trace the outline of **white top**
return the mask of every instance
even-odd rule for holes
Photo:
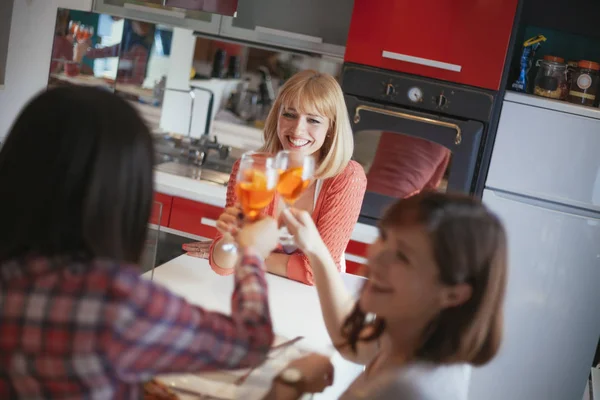
[[[461,364],[442,366],[423,362],[419,362],[392,372],[382,374],[369,381],[364,381],[364,374],[360,376],[339,400],[356,400],[360,399],[379,400],[392,400],[396,399],[411,400],[467,400],[471,371],[471,367],[466,364]]]

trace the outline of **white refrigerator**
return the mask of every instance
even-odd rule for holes
[[[498,356],[489,364],[473,371],[470,392],[470,400],[578,400],[582,398],[600,335],[600,110],[575,106],[570,104],[517,93],[506,93],[483,200],[503,221],[508,232],[509,254],[509,273],[505,307],[505,337]]]

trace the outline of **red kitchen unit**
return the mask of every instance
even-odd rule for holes
[[[344,61],[438,79],[493,90],[499,89],[517,7],[518,0],[372,0],[355,0]]]
[[[215,225],[218,218],[223,211],[223,207],[218,207],[203,203],[177,197],[174,197],[173,199],[169,224],[169,228],[212,239],[216,236],[217,232]]]
[[[363,262],[359,261],[355,261],[348,259],[350,255],[350,257],[355,256],[355,259],[366,259],[367,255],[367,249],[369,244],[364,243],[352,240],[350,240],[346,249],[346,272],[352,274],[362,276],[366,276],[366,270],[367,266]]]

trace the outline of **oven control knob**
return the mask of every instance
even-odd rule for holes
[[[388,96],[391,96],[395,94],[396,92],[396,90],[393,84],[389,83],[386,86],[385,90],[385,94]]]
[[[408,93],[408,97],[410,101],[415,103],[419,103],[422,101],[423,97],[423,93],[421,89],[417,87],[413,87],[409,89]]]
[[[445,107],[447,105],[448,101],[446,97],[442,94],[441,94],[435,98],[435,102],[438,107],[441,108]]]

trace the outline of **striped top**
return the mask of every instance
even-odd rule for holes
[[[341,173],[333,177],[324,180],[315,205],[312,217],[323,240],[336,263],[338,270],[342,268],[341,261],[358,218],[366,188],[366,177],[362,166],[354,161],[350,161]],[[287,277],[306,284],[313,285],[313,272],[307,257],[301,253],[295,253],[290,256],[287,266]],[[234,165],[228,185],[226,207],[231,207],[238,201],[235,192],[236,177],[239,166],[239,160]],[[211,245],[209,261],[213,270],[220,275],[228,275],[233,273],[233,269],[222,269],[214,261],[212,255],[214,246],[222,236],[220,232]],[[276,216],[279,199],[277,195],[265,210],[265,215]]]

